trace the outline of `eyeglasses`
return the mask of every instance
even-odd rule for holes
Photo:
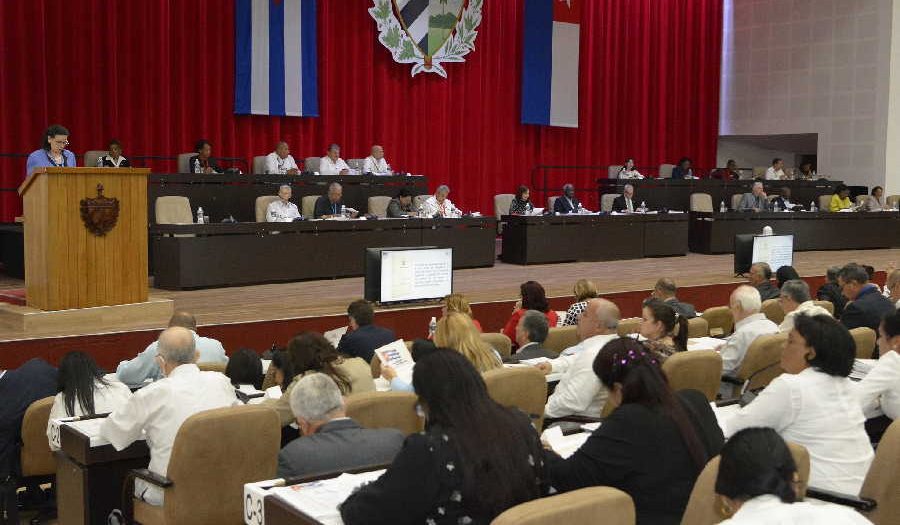
[[[57,145],[66,146],[70,145],[69,141],[65,140],[59,141],[61,140],[53,140],[55,141],[50,141]]]

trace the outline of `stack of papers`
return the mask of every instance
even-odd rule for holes
[[[343,325],[342,327],[335,329],[327,331],[322,335],[328,340],[336,349],[341,339],[346,333],[349,327]]]
[[[89,438],[91,447],[95,447],[109,444],[111,443],[100,435],[100,428],[106,418],[95,418],[78,421],[73,421],[72,418],[64,418],[51,421],[51,438],[56,448],[60,447],[60,442],[59,437],[60,433],[59,428],[64,425],[75,429]]]
[[[546,443],[552,450],[565,459],[574,454],[586,441],[591,434],[588,432],[583,432],[564,436],[559,426],[555,426],[547,429],[542,433],[541,438],[542,442]]]
[[[384,470],[355,474],[344,473],[335,478],[307,483],[286,487],[271,488],[270,493],[281,499],[297,510],[326,525],[338,525],[342,523],[338,507],[356,490],[363,485],[376,480],[383,474]]]
[[[725,340],[711,337],[700,337],[696,338],[690,338],[687,342],[687,350],[715,350],[726,342]]]

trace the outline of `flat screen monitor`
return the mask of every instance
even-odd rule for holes
[[[784,266],[793,264],[793,235],[773,235],[739,234],[735,236],[734,255],[734,274],[743,274],[748,272],[752,264],[756,262],[764,262],[768,263],[773,272]]]
[[[453,248],[421,247],[403,247],[393,248],[367,248],[365,267],[365,299],[382,304],[401,303],[439,299],[452,293],[453,273]]]

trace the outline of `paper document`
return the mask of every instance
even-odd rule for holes
[[[726,342],[725,340],[711,337],[700,337],[696,338],[690,338],[687,342],[687,350],[715,350]]]
[[[581,425],[581,428],[587,432],[592,432],[597,429],[602,425],[602,422],[595,422],[593,423],[586,423]]]
[[[73,421],[71,417],[52,420],[50,438],[56,447],[60,447],[60,427],[66,425],[75,429],[89,438],[91,447],[95,447],[110,444],[108,440],[100,436],[100,428],[106,418],[95,418],[78,421]]]
[[[588,432],[583,432],[564,436],[560,427],[556,426],[547,429],[542,433],[541,440],[546,443],[558,454],[564,459],[569,457],[583,445],[590,435]]]
[[[412,377],[414,362],[408,349],[401,338],[389,344],[381,347],[374,350],[375,355],[379,357],[382,366],[386,365],[392,367],[396,372],[398,377],[402,380],[410,384],[412,383]]]
[[[370,472],[355,474],[344,473],[335,478],[286,487],[271,488],[270,493],[281,499],[296,509],[325,525],[339,525],[343,523],[338,508],[356,489],[379,478],[385,470],[379,470]]]
[[[336,348],[340,342],[341,338],[346,334],[348,327],[343,325],[342,327],[335,329],[327,331],[322,335]]]

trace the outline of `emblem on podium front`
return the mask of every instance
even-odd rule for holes
[[[104,188],[102,184],[98,183],[96,187],[97,197],[81,199],[80,203],[81,217],[86,227],[93,235],[100,236],[104,236],[115,227],[119,214],[120,207],[119,200],[115,198],[110,198],[103,195]]]

